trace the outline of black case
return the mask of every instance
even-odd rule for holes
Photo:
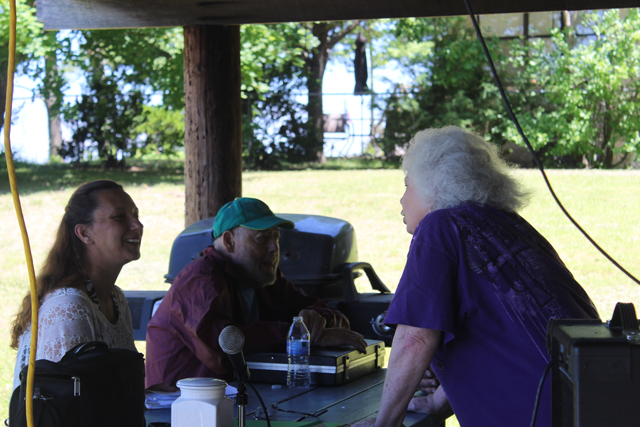
[[[582,320],[562,319],[552,320],[548,326],[547,343],[553,365],[551,371],[552,427],[615,427],[636,426],[640,425],[640,418],[634,409],[640,397],[640,334],[633,304],[617,304],[612,320],[608,323],[603,323],[598,320]]]
[[[312,347],[310,359],[311,384],[318,385],[337,385],[349,382],[382,368],[385,360],[386,349],[383,341],[366,340],[368,345],[366,353],[361,353],[353,347],[323,348]],[[246,357],[247,365],[250,371],[252,382],[279,384],[287,384],[288,357],[286,353],[258,353]]]
[[[123,349],[110,349],[105,342],[90,342],[80,344],[68,351],[58,363],[43,359],[36,361],[35,368],[33,405],[34,425],[38,427],[144,427],[144,384],[145,372],[143,355],[135,351]],[[26,426],[26,376],[29,368],[25,365],[20,375],[21,385],[15,389],[10,401],[9,419],[11,427]]]

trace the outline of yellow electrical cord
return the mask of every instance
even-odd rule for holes
[[[13,82],[15,67],[16,33],[16,0],[10,0],[9,56],[8,60],[7,81],[4,127],[4,145],[8,174],[17,218],[20,226],[30,282],[32,311],[31,326],[31,340],[26,395],[26,417],[28,427],[33,427],[33,388],[35,361],[37,345],[38,311],[38,305],[36,285],[36,280],[28,235],[20,202],[16,180],[10,140],[10,133],[13,91]]]

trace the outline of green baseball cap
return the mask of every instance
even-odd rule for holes
[[[213,238],[217,238],[226,231],[236,227],[241,226],[254,230],[264,230],[277,225],[281,228],[288,229],[293,229],[295,226],[293,222],[277,217],[273,213],[265,203],[255,198],[250,198],[240,197],[224,205],[219,211],[215,218],[213,226]]]

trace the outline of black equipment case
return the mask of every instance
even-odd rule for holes
[[[371,265],[365,262],[359,262],[355,231],[350,223],[340,219],[316,215],[275,214],[296,224],[293,230],[281,230],[279,266],[287,279],[308,294],[322,299],[332,308],[338,309],[347,316],[353,330],[362,334],[365,338],[384,341],[388,347],[391,343],[394,331],[382,324],[393,295],[378,277]],[[178,235],[173,244],[169,264],[169,270],[165,277],[166,283],[171,283],[177,275],[188,263],[202,256],[202,251],[212,243],[212,229],[214,217],[201,220],[189,226]],[[152,315],[154,304],[162,298],[161,291],[125,291],[132,314],[135,339],[145,339],[146,325]],[[372,292],[359,293],[355,285],[355,279],[361,276],[363,271],[371,285]]]
[[[145,372],[143,355],[135,351],[123,349],[110,349],[105,342],[90,342],[77,345],[66,353],[58,363],[43,359],[35,362],[33,406],[34,426],[39,427],[110,427],[114,426],[129,427],[145,427],[144,410],[144,384]],[[29,366],[25,366],[20,374],[21,384],[14,392],[11,398],[9,413],[9,426],[14,427],[26,427],[26,378]]]
[[[623,427],[640,425],[640,416],[635,410],[640,394],[640,332],[633,303],[618,303],[611,321],[607,324],[596,320],[582,320],[560,319],[553,320],[549,323],[547,336],[552,365],[551,375],[552,427]]]
[[[382,368],[385,360],[385,345],[383,341],[366,340],[368,345],[366,353],[361,353],[352,347],[320,348],[311,348],[310,362],[311,384],[318,385],[340,385],[356,379]],[[246,357],[247,365],[249,369],[252,381],[261,383],[286,384],[287,380],[288,358],[286,353],[258,353]]]

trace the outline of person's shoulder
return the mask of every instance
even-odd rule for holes
[[[458,206],[454,207],[437,209],[427,214],[415,229],[411,243],[411,248],[430,248],[442,251],[456,251],[457,246],[460,236],[459,232],[461,221],[461,216],[464,216],[465,206]]]
[[[223,272],[225,268],[226,263],[223,257],[210,246],[203,251],[202,256],[192,261],[184,267],[177,275],[173,281],[172,288],[175,286],[180,286],[193,279],[205,277],[212,277]]]
[[[72,301],[77,302],[84,304],[87,303],[91,303],[91,301],[86,293],[79,289],[72,287],[64,287],[55,289],[46,294],[43,300],[42,306],[49,305],[55,305]]]
[[[229,276],[233,275],[227,270],[228,266],[223,257],[216,252],[212,247],[211,250],[206,252],[199,258],[193,261],[183,268],[181,272],[174,279],[169,290],[164,299],[171,302],[178,301],[190,305],[206,306],[210,304],[212,300],[216,298],[227,290],[229,286]]]
[[[443,231],[443,225],[449,221],[451,217],[451,208],[444,208],[435,210],[426,215],[419,223],[414,232],[414,239],[435,232],[439,232]]]
[[[490,217],[503,217],[505,213],[490,206],[473,203],[465,203],[452,207],[439,209],[426,216],[431,217],[429,221],[440,223],[446,222],[458,224],[463,223],[467,224],[483,220]]]
[[[115,285],[114,286],[114,293],[119,302],[123,302],[128,304],[127,301],[126,296],[124,292],[119,286]]]
[[[39,315],[45,318],[50,317],[59,318],[62,313],[75,313],[76,315],[89,316],[94,312],[94,304],[84,292],[76,288],[70,287],[66,287],[56,289],[50,292],[43,298],[43,302],[39,309]]]

